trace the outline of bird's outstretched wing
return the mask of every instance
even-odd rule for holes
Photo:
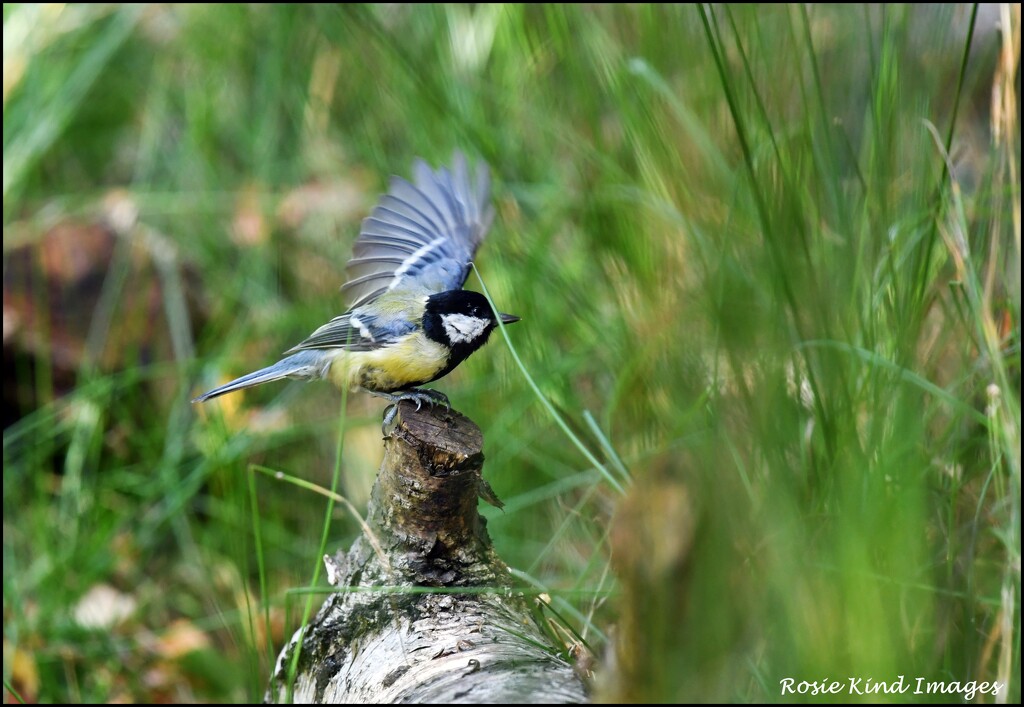
[[[334,318],[324,325],[320,327],[302,342],[284,353],[291,354],[301,350],[316,349],[343,348],[352,351],[367,351],[383,347],[404,335],[412,332],[417,326],[416,320],[400,316],[395,312],[383,312],[376,314],[363,311],[352,311]]]
[[[285,353],[311,349],[343,348],[353,351],[366,351],[379,348],[416,329],[423,315],[423,296],[461,288],[468,275],[470,263],[493,218],[488,168],[481,163],[471,175],[464,155],[456,152],[451,170],[444,168],[434,171],[421,159],[413,164],[413,183],[398,177],[392,177],[389,190],[365,221],[354,247],[354,256],[347,265],[348,282],[342,287],[350,303],[349,311],[320,327],[305,340]],[[385,300],[379,299],[387,292],[392,292]]]
[[[434,293],[461,288],[469,274],[469,265],[493,218],[493,209],[490,203],[490,181],[488,167],[481,162],[471,174],[463,154],[455,153],[451,170],[443,167],[435,171],[419,158],[413,165],[413,183],[399,177],[392,177],[389,190],[364,222],[346,270],[349,280],[341,287],[352,309],[368,304],[390,290],[406,289]]]

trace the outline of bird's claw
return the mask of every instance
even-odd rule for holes
[[[387,434],[387,430],[397,416],[398,406],[402,401],[415,402],[417,413],[421,410],[424,403],[432,405],[443,405],[447,411],[451,411],[451,403],[447,396],[439,391],[427,389],[411,389],[395,393],[387,393],[371,391],[374,395],[388,399],[392,403],[385,409],[382,425],[382,433]]]
[[[394,420],[397,414],[397,403],[393,403],[386,408],[385,411],[382,423],[382,434],[387,435],[387,430]]]
[[[416,391],[417,395],[421,396],[433,405],[444,405],[447,411],[451,409],[451,405],[447,396],[443,393],[439,391],[427,389],[421,389]]]

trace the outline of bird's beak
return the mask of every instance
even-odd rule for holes
[[[509,324],[514,323],[520,321],[520,317],[514,315],[501,313],[500,315],[500,319],[503,324]]]

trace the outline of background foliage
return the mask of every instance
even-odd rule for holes
[[[602,474],[554,425],[499,337],[440,385],[485,432],[486,474],[506,509],[482,508],[500,555],[551,599],[541,612],[568,646],[586,641],[600,697],[642,701],[782,700],[779,679],[1000,680],[1020,700],[1020,6],[614,6],[4,5],[4,673],[6,696],[33,701],[203,701],[260,699],[277,650],[300,622],[321,547],[326,499],[285,481],[294,476],[328,488],[338,459],[342,494],[363,509],[380,457],[380,402],[357,394],[339,416],[339,394],[325,385],[273,384],[200,408],[188,402],[201,389],[269,363],[342,307],[337,289],[359,225],[392,173],[407,174],[415,155],[440,164],[459,148],[492,165],[498,220],[476,263],[499,307],[524,317],[508,334],[529,373],[605,468]],[[347,546],[359,529],[349,513],[338,509],[327,528],[328,548]]]

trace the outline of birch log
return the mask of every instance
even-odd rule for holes
[[[508,567],[496,556],[477,508],[478,495],[496,502],[481,474],[483,460],[481,431],[472,421],[456,412],[402,403],[393,426],[386,432],[384,460],[370,500],[366,529],[347,553],[325,556],[330,584],[336,587],[310,625],[297,633],[279,656],[266,700],[321,703],[575,703],[587,701],[582,681],[536,624],[527,599],[514,591]],[[290,691],[288,673],[300,639],[302,647]]]

